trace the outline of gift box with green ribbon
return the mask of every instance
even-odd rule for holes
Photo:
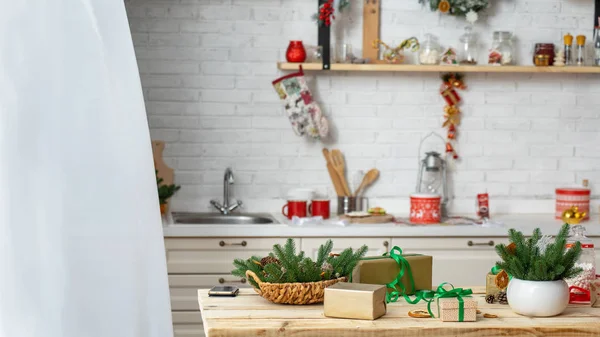
[[[356,283],[388,285],[388,292],[393,290],[399,294],[413,295],[418,290],[432,290],[432,270],[433,262],[431,256],[416,254],[403,254],[399,247],[394,247],[389,253],[382,256],[364,258],[359,261],[351,276],[351,282]]]
[[[406,295],[403,295],[405,301],[410,304],[416,304],[422,301],[427,302],[427,310],[431,317],[436,317],[432,310],[432,303],[436,302],[437,308],[437,317],[446,322],[467,322],[476,321],[477,301],[471,297],[472,293],[472,289],[456,288],[451,284],[447,283],[441,283],[435,291],[429,290],[420,290],[415,293],[415,297],[411,298]],[[399,299],[396,297],[389,300],[393,302]]]

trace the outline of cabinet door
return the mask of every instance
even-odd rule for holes
[[[205,289],[207,290],[216,285],[233,285],[242,288],[249,287],[249,286],[245,279],[233,276],[229,274],[216,274],[214,275],[169,275],[169,281],[171,305],[173,311],[182,311],[199,310],[198,297],[198,289]]]
[[[274,244],[285,244],[286,239],[278,238],[165,238],[165,242],[167,258],[167,266],[169,274],[229,274],[234,268],[232,263],[235,258],[246,259],[254,255],[261,256],[266,256],[271,251]],[[299,245],[299,240],[296,240],[296,244]]]
[[[174,324],[173,327],[174,337],[205,337],[204,328],[203,330],[203,325],[191,324]]]
[[[404,253],[418,253],[433,256],[433,285],[434,287],[443,282],[448,282],[458,287],[485,286],[486,275],[499,259],[494,247],[498,243],[508,243],[508,238],[500,238],[496,237],[490,238],[465,237],[461,238],[396,238],[392,240],[393,246],[398,246],[402,248]]]
[[[372,256],[381,255],[388,251],[388,249],[391,238],[332,238],[333,244],[333,252],[338,253],[347,248],[358,249],[363,245],[367,245],[368,249],[366,256]],[[317,257],[319,247],[327,241],[327,238],[302,238],[302,249],[307,255],[314,259]]]

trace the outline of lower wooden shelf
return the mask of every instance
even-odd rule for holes
[[[556,67],[552,66],[548,67],[524,66],[501,66],[479,65],[474,66],[446,65],[421,65],[401,64],[397,65],[393,64],[331,64],[331,71],[351,71],[374,72],[453,72],[476,73],[595,73],[600,74],[600,66],[570,66]],[[298,70],[300,64],[305,71],[328,71],[322,69],[322,64],[318,63],[294,63],[278,62],[278,69],[283,70]]]

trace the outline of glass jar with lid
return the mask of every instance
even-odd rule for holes
[[[439,43],[437,37],[431,34],[425,34],[425,39],[420,48],[419,57],[419,63],[425,65],[435,65],[439,64],[441,55],[441,48]]]
[[[488,59],[488,63],[492,65],[512,65],[515,63],[514,50],[512,40],[512,33],[504,31],[497,31],[493,33],[493,38],[492,47],[490,51]]]
[[[567,242],[567,249],[572,248],[576,242],[580,242],[582,251],[580,256],[575,265],[583,270],[581,273],[573,278],[565,280],[569,286],[571,303],[589,303],[591,299],[590,286],[592,282],[596,279],[595,254],[594,244],[592,240],[585,235],[585,227],[579,224],[572,224],[570,230],[570,236]]]
[[[459,39],[460,43],[460,47],[458,53],[459,64],[464,65],[476,65],[477,63],[478,52],[477,43],[477,38],[473,32],[471,26],[465,27],[465,32]]]

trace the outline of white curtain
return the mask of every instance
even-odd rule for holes
[[[0,9],[0,337],[172,337],[166,266],[149,134],[138,72],[123,0],[16,0],[4,2]]]

